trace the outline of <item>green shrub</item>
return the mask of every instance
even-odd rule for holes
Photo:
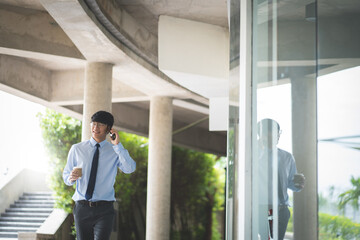
[[[329,214],[321,213],[319,213],[319,239],[333,239],[331,238],[338,239],[360,239],[360,224],[352,222],[351,220],[343,216],[333,216]]]
[[[323,213],[318,213],[319,221],[319,240],[343,240],[356,239],[360,239],[360,224],[352,222],[351,220],[343,216],[334,216],[329,214]],[[293,218],[291,217],[288,225],[287,232],[293,232]],[[290,207],[291,214],[292,216],[292,210]]]
[[[174,146],[172,150],[171,203],[171,239],[202,239],[206,240],[219,239],[220,234],[217,229],[216,211],[222,210],[224,202],[224,172],[213,167],[219,159],[215,156]],[[115,191],[119,212],[118,232],[121,239],[145,239],[146,206],[148,139],[120,131],[120,140],[137,164],[137,170],[131,174],[124,174],[120,170],[116,178]],[[52,172],[51,181],[51,188],[57,196],[56,206],[71,213],[73,202],[71,198],[74,192],[74,186],[70,187],[63,184],[62,172],[67,160],[67,154],[73,144],[81,141],[81,122],[65,115],[47,109],[45,114],[38,114],[39,119],[45,145],[49,153]]]

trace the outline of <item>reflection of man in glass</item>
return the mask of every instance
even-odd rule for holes
[[[263,184],[264,187],[268,187],[267,191],[263,191],[268,193],[268,210],[273,208],[272,194],[273,192],[273,177],[274,169],[272,168],[277,155],[277,162],[278,168],[277,172],[278,178],[277,177],[278,193],[278,239],[280,240],[284,239],[285,234],[289,218],[290,218],[290,212],[288,208],[289,204],[289,197],[287,191],[288,188],[296,192],[301,191],[304,187],[305,179],[303,175],[297,173],[294,157],[290,153],[278,148],[277,147],[280,135],[280,126],[275,120],[269,119],[263,119],[258,123],[259,145],[259,159],[260,167],[267,162],[267,169],[264,170],[268,173],[262,174],[267,176],[267,179],[261,178],[269,184]],[[261,236],[261,239],[267,239],[267,236]]]

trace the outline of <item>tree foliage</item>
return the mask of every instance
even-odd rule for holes
[[[224,193],[223,186],[219,180],[222,176],[219,175],[224,173],[219,172],[213,167],[217,159],[216,156],[190,150],[185,150],[178,147],[173,147],[172,166],[171,206],[171,220],[173,224],[172,233],[172,239],[181,239],[185,240],[198,239],[217,239],[211,234],[217,232],[211,230],[213,223],[213,213],[222,207]]]
[[[37,115],[40,121],[40,128],[41,126],[44,144],[50,158],[49,164],[52,172],[50,179],[50,186],[57,198],[55,205],[56,207],[61,208],[71,213],[73,204],[71,197],[74,192],[75,186],[68,186],[64,184],[62,177],[62,173],[67,160],[67,155],[70,149],[73,144],[81,141],[81,127],[82,129],[81,121],[77,120],[65,115],[47,109],[45,114],[40,113]]]
[[[220,160],[215,156],[174,146],[172,150],[171,204],[171,239],[202,240],[220,239],[220,234],[217,228],[216,211],[223,210],[224,198],[224,171],[214,168],[215,163]],[[147,173],[148,139],[124,132],[119,132],[121,142],[128,151],[137,164],[137,170],[131,174],[124,174],[119,170],[115,184],[115,194],[119,216],[118,228],[119,238],[131,240],[145,239],[147,180]],[[68,152],[72,144],[81,141],[81,122],[65,115],[48,110],[43,114],[39,114],[40,124],[43,134],[45,145],[50,155],[53,172],[51,179],[51,186],[58,197],[57,206],[71,212],[72,208],[72,196],[75,188],[64,185],[62,178],[62,172],[66,162]]]
[[[356,179],[353,175],[351,178],[352,189],[350,189],[339,195],[339,207],[340,209],[344,209],[347,204],[351,204],[351,205],[354,209],[359,210],[359,206],[360,190],[360,177]]]

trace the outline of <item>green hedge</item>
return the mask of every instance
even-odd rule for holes
[[[323,213],[318,213],[319,221],[319,240],[345,240],[360,239],[360,224],[350,221],[352,220],[343,216],[334,216],[329,214]],[[293,218],[291,217],[288,225],[287,232],[293,232]],[[292,208],[290,208],[291,215],[292,217],[293,213]]]
[[[332,239],[342,240],[343,239],[360,239],[360,224],[352,222],[351,220],[343,216],[333,216],[329,214],[323,213],[319,213],[319,239],[329,240]]]

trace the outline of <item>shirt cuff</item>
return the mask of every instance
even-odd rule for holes
[[[120,141],[117,145],[112,146],[114,150],[117,154],[121,154],[121,152],[125,150],[125,149],[121,143]]]
[[[69,186],[74,185],[76,181],[71,182],[69,179],[70,179],[70,175],[67,179],[67,180]]]

